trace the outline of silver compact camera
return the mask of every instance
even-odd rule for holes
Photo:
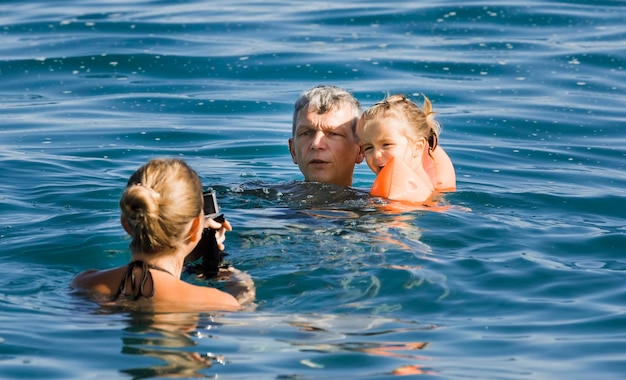
[[[205,217],[210,218],[216,218],[219,214],[220,210],[219,206],[217,202],[215,191],[210,190],[203,193],[204,203],[204,211]]]

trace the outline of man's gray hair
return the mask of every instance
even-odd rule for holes
[[[331,85],[318,85],[302,93],[295,103],[294,108],[292,127],[292,138],[295,134],[296,124],[299,112],[306,108],[309,112],[314,111],[321,115],[332,110],[340,107],[346,104],[351,106],[352,111],[354,118],[352,128],[353,133],[356,139],[356,125],[362,113],[362,109],[360,104],[356,98],[347,90]]]

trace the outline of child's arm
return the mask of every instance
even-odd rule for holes
[[[436,191],[452,191],[456,190],[456,177],[454,168],[451,160],[442,147],[438,145],[432,152],[433,157],[432,159],[434,166],[434,176],[431,176]]]

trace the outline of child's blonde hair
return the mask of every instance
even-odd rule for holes
[[[435,149],[438,143],[438,136],[441,130],[441,126],[435,119],[435,113],[432,109],[432,104],[428,98],[424,95],[424,104],[422,109],[405,96],[396,94],[387,97],[382,101],[375,104],[364,112],[359,120],[358,127],[359,130],[365,129],[369,126],[370,122],[378,118],[391,116],[401,120],[406,120],[412,128],[406,130],[407,138],[416,142],[419,138],[425,138],[429,145],[429,152]]]
[[[130,246],[133,252],[153,253],[173,251],[188,231],[188,222],[199,216],[203,207],[202,184],[196,172],[180,159],[168,159],[158,158],[150,161],[135,171],[128,181],[127,186],[119,202],[121,213],[127,224],[132,239]]]

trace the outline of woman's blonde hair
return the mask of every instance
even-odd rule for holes
[[[441,126],[435,119],[435,113],[432,109],[432,104],[428,98],[424,95],[424,104],[422,109],[410,100],[405,95],[392,95],[387,97],[382,101],[375,104],[364,112],[359,120],[358,127],[359,130],[367,128],[370,122],[378,118],[388,116],[394,117],[400,120],[406,120],[412,128],[408,128],[406,132],[409,139],[416,141],[420,138],[425,138],[429,145],[429,151],[434,150],[438,143],[438,136],[441,131]]]
[[[183,239],[188,231],[188,222],[199,216],[203,207],[202,185],[197,173],[182,160],[157,158],[150,161],[135,171],[128,181],[127,186],[119,202],[121,213],[127,224],[132,239],[130,246],[132,251],[151,254],[170,251],[175,249],[177,244]]]

